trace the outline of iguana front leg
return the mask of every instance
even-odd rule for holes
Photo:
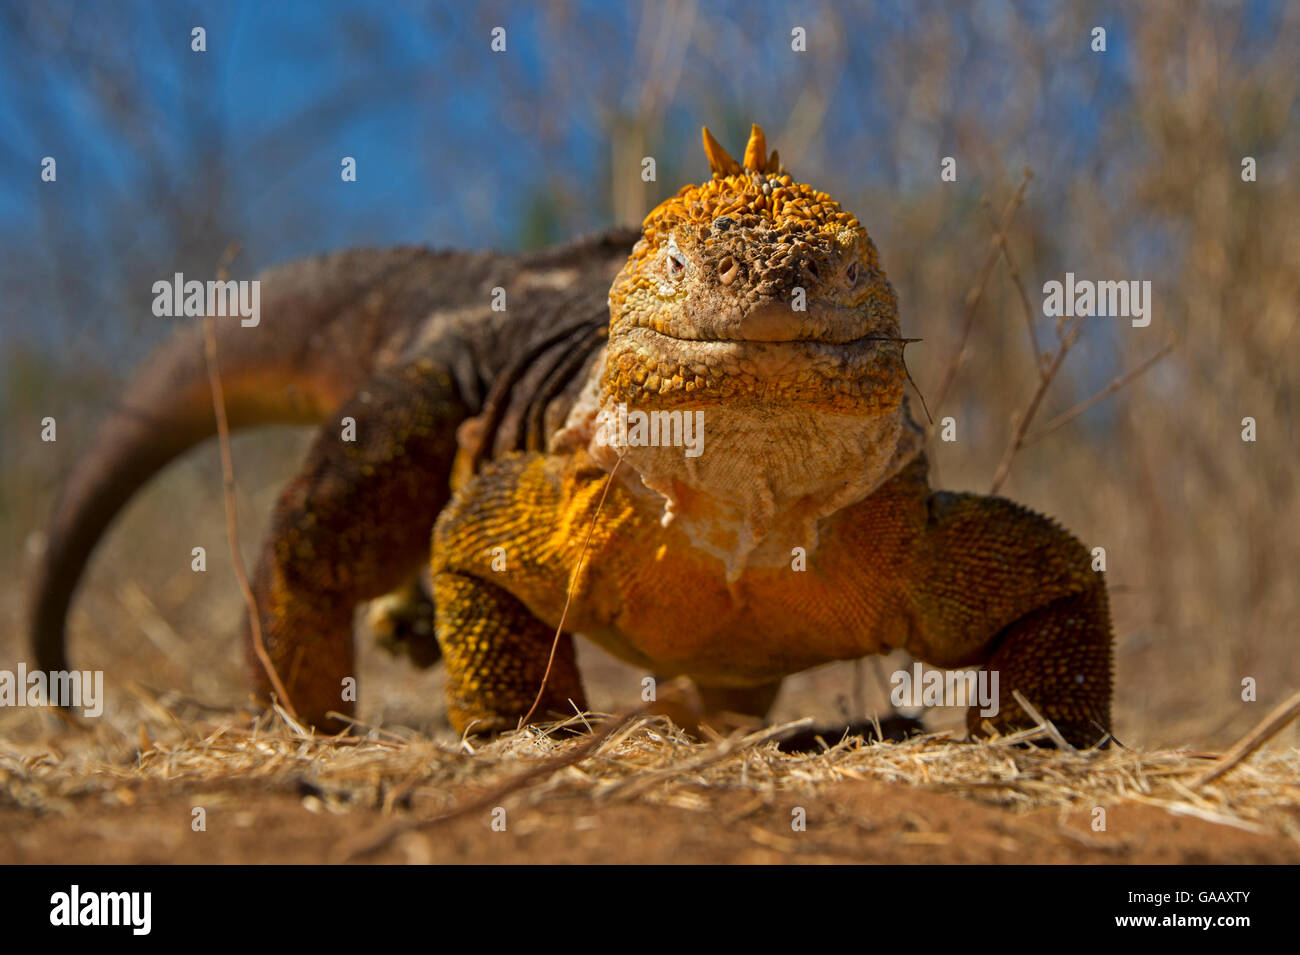
[[[325,714],[332,710],[349,714],[354,704],[345,698],[343,680],[355,676],[352,624],[354,606],[388,592],[410,576],[426,557],[432,527],[449,494],[448,479],[456,449],[455,428],[467,413],[454,382],[432,360],[420,359],[376,378],[339,410],[337,419],[321,429],[298,475],[281,495],[253,582],[266,651],[300,719],[323,728],[336,728]],[[249,638],[248,660],[261,696],[267,699],[275,689]]]
[[[999,676],[998,713],[988,721],[1002,732],[1034,725],[1012,695],[1017,690],[1075,746],[1093,745],[1110,730],[1113,642],[1103,575],[1091,569],[1088,553],[1080,543],[1051,520],[1000,498],[938,492],[929,496],[923,579],[913,587],[914,618],[920,626],[906,648],[921,661],[948,668],[979,665]],[[968,710],[967,724],[975,735],[982,731],[978,706]]]
[[[458,732],[490,733],[515,728],[531,707],[542,686],[572,571],[579,561],[582,542],[560,529],[590,523],[587,513],[565,519],[560,461],[533,454],[512,454],[489,463],[462,485],[438,518],[433,537],[431,564],[437,636],[445,663],[449,721]],[[533,716],[534,721],[570,716],[587,706],[569,633],[561,633],[544,695]],[[578,592],[574,601],[580,605],[584,596]]]
[[[1099,584],[1094,590],[1058,599],[1029,613],[1001,631],[992,643],[993,653],[984,668],[999,674],[1000,694],[998,715],[989,721],[1001,731],[1033,724],[1010,693],[1016,689],[1075,746],[1088,746],[1100,740],[1110,727],[1112,641],[1105,588]],[[973,735],[982,735],[979,707],[970,707],[966,722]]]
[[[545,681],[546,689],[533,716],[535,720],[562,718],[587,709],[570,634],[561,633],[548,679],[546,674],[556,630],[536,618],[516,597],[492,582],[466,574],[443,572],[434,574],[434,600],[437,611],[437,632],[446,667],[449,722],[457,732],[491,733],[515,728],[531,707]]]

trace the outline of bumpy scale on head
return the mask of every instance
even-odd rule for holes
[[[713,176],[701,185],[689,185],[657,207],[644,221],[642,238],[611,290],[611,332],[602,397],[653,407],[703,407],[719,399],[793,402],[815,405],[825,412],[886,413],[901,402],[904,377],[898,327],[896,297],[880,266],[875,247],[860,222],[826,194],[790,178],[774,149],[767,158],[764,133],[755,125],[741,166],[704,130],[704,143]]]

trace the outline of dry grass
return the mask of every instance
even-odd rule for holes
[[[1236,829],[1300,841],[1300,749],[1258,754],[1196,791],[1191,782],[1211,765],[1215,754],[1185,751],[1143,751],[1118,747],[1080,752],[1036,749],[1021,744],[1048,736],[1043,728],[989,741],[965,744],[936,733],[897,743],[866,744],[858,737],[842,740],[813,755],[780,752],[775,737],[809,721],[698,742],[662,716],[633,713],[614,717],[576,716],[567,722],[528,727],[479,745],[358,726],[352,735],[325,738],[305,732],[282,712],[258,717],[233,712],[217,722],[181,718],[156,700],[145,700],[137,739],[103,722],[91,729],[62,731],[21,743],[0,743],[0,803],[38,813],[75,814],[79,801],[90,799],[108,806],[129,806],[149,785],[194,791],[218,786],[304,794],[304,806],[315,811],[379,810],[392,819],[363,827],[335,851],[340,860],[363,857],[410,830],[430,828],[468,811],[501,805],[582,799],[594,810],[628,799],[689,810],[707,810],[711,793],[730,790],[766,797],[792,793],[814,795],[837,783],[872,780],[956,794],[1016,812],[1047,808],[1078,809],[1137,803]]]

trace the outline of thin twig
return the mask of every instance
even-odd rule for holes
[[[396,743],[408,744],[413,740],[397,733],[372,724],[366,723],[353,717],[340,712],[331,710],[326,713],[326,717],[350,724],[354,728],[365,731],[369,734],[381,734],[391,737]],[[395,745],[391,742],[377,740],[373,738],[369,741],[382,745]]]
[[[1041,376],[1044,371],[1044,359],[1037,342],[1034,330],[1034,312],[1026,293],[1018,266],[1012,254],[1005,231],[998,231],[995,237],[1019,295],[1026,323],[1026,328],[1034,356],[1035,366]],[[997,221],[994,217],[991,205],[986,197],[980,202],[990,226],[997,230]]]
[[[1134,792],[1130,797],[1134,802],[1158,807],[1172,814],[1196,818],[1212,824],[1226,826],[1260,835],[1269,835],[1268,830],[1259,825],[1212,810],[1207,810],[1190,803],[1158,798]]]
[[[1212,766],[1188,784],[1192,790],[1196,790],[1231,770],[1300,715],[1300,692],[1297,692],[1277,707],[1260,723],[1240,740]]]
[[[615,475],[624,458],[620,455],[608,475],[594,514],[593,514],[579,559],[569,586],[561,616],[557,626],[546,668],[536,696],[531,707],[522,719],[521,724],[527,724],[540,704],[546,690],[567,615],[580,574],[596,525]]]
[[[214,316],[209,313],[204,316],[205,358],[216,421],[223,478],[223,489],[228,539],[235,573],[248,610],[251,634],[254,650],[286,712],[296,719],[297,715],[290,698],[275,669],[265,647],[257,604],[244,566],[239,539],[233,460],[230,446],[229,429],[218,362]],[[217,270],[218,279],[224,283],[228,278],[229,263],[238,251],[238,243],[233,243],[225,250]]]
[[[996,495],[1009,474],[1015,455],[1023,445],[1027,429],[1047,390],[1062,364],[1067,353],[1077,339],[1082,327],[1080,319],[1076,319],[1062,330],[1059,346],[1051,358],[1050,364],[1041,375],[1031,399],[1024,411],[1017,416],[1012,438],[1005,450],[994,477],[989,494]]]
[[[923,341],[923,339],[901,339],[897,339],[901,344],[902,357],[903,367],[907,380],[912,386],[922,404],[927,420],[927,427],[933,427],[934,421],[924,395],[912,377],[906,363],[905,349],[907,344],[916,343]]]
[[[1015,700],[1030,718],[1034,720],[1061,751],[1077,754],[1078,750],[1066,740],[1055,725],[1041,714],[1023,695],[1019,690],[1013,690],[1012,695]]]
[[[1024,439],[1021,445],[1032,443],[1061,427],[1133,381],[1173,349],[1174,343],[1170,342],[1127,373],[1114,379],[1106,386],[1090,398],[1051,419],[1047,424]]]
[[[982,296],[1000,252],[999,237],[1005,235],[1023,198],[1032,174],[1030,170],[1025,169],[1021,183],[1004,209],[1000,227],[990,243],[990,248],[982,265],[975,284],[967,294],[962,329],[957,346],[950,359],[936,394],[935,409],[942,407],[962,359],[973,327],[977,306]]]

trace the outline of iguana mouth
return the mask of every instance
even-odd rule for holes
[[[807,337],[783,339],[763,339],[724,337],[683,337],[643,326],[626,331],[625,336],[639,345],[663,352],[664,356],[689,360],[691,355],[702,356],[751,358],[768,354],[800,359],[819,366],[838,365],[849,367],[873,350],[872,346],[879,342],[884,336],[866,335],[843,341],[830,341]]]
[[[725,342],[743,344],[813,344],[849,347],[881,337],[868,328],[871,319],[860,309],[846,308],[823,302],[809,303],[808,309],[796,311],[787,302],[769,302],[746,309],[727,309],[716,313],[688,308],[666,320],[659,319],[637,324],[666,338],[692,343]]]
[[[729,338],[681,338],[644,326],[636,326],[611,335],[607,348],[605,379],[607,397],[638,402],[649,400],[662,407],[730,399],[818,405],[822,410],[849,412],[868,406],[887,408],[900,401],[904,375],[900,348],[892,345],[898,339],[878,332],[842,342],[800,339],[785,341],[767,341]]]
[[[672,334],[646,326],[637,327],[660,338],[678,342],[693,344],[778,345],[815,345],[847,350],[873,342],[898,341],[897,337],[877,334],[864,334],[851,339],[833,340],[811,336],[783,337],[740,337],[679,334]]]

